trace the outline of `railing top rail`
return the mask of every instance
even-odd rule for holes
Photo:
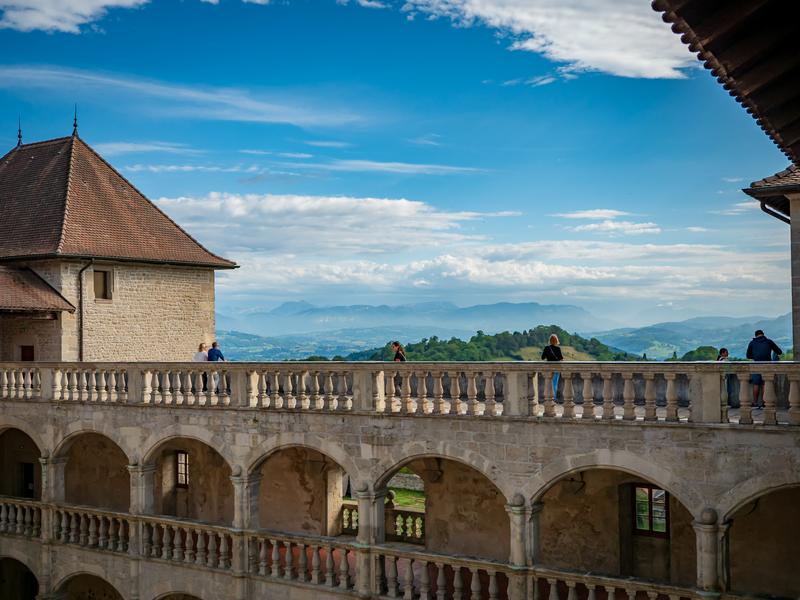
[[[654,591],[666,595],[676,595],[693,597],[694,589],[655,582],[630,576],[614,576],[537,566],[530,567],[537,578],[552,578],[564,580],[578,581],[592,584],[624,589],[627,584],[635,586],[637,590],[645,590]]]
[[[456,563],[461,566],[507,572],[511,572],[513,568],[511,564],[493,560],[474,557],[440,553],[427,550],[420,550],[418,546],[401,542],[391,543],[387,542],[373,547],[375,553],[390,555],[399,558],[406,558],[414,560],[426,560],[430,562],[451,564]]]
[[[249,529],[242,532],[249,537],[258,537],[305,544],[306,545],[327,546],[327,545],[352,549],[358,547],[354,536],[349,536],[345,535],[333,537],[334,536],[312,536],[288,532],[284,532],[266,529]]]
[[[42,503],[34,499],[24,498],[12,496],[0,495],[0,503],[14,504],[18,504],[27,506],[38,507],[43,507]]]

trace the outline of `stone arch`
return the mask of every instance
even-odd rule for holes
[[[6,429],[18,429],[27,435],[36,445],[42,453],[48,452],[49,448],[35,426],[25,421],[10,415],[3,415],[0,419],[0,436]]]
[[[415,460],[430,458],[451,460],[471,468],[480,473],[502,493],[507,503],[517,491],[510,481],[506,481],[497,475],[498,471],[493,461],[473,451],[461,448],[457,444],[428,442],[412,442],[391,450],[388,457],[377,464],[373,470],[371,481],[376,489],[383,489],[395,473],[402,467]]]
[[[111,427],[104,427],[101,429],[96,429],[92,427],[84,427],[82,424],[73,422],[68,424],[66,434],[56,443],[53,453],[53,458],[66,457],[75,441],[83,435],[88,434],[96,434],[105,438],[112,442],[126,457],[127,464],[131,464],[132,450],[128,448],[125,439],[119,435],[118,429]]]
[[[249,475],[255,474],[269,457],[279,451],[292,447],[301,447],[316,451],[326,456],[338,464],[347,474],[356,479],[361,475],[361,471],[352,456],[346,452],[341,444],[325,440],[317,435],[287,432],[283,432],[278,435],[267,439],[251,450],[243,462],[246,466],[245,472]]]
[[[19,597],[23,600],[33,600],[37,595],[40,589],[40,581],[36,571],[31,566],[29,557],[12,549],[9,549],[0,554],[0,592],[15,592],[15,597]],[[7,565],[4,569],[2,566],[4,560],[21,565],[31,575],[27,578],[24,573],[17,578],[13,577],[13,572],[6,571]],[[11,574],[11,580],[10,582],[5,578]]]
[[[0,428],[0,495],[37,499],[41,499],[42,471],[39,460],[43,455],[42,447],[23,429],[17,427],[9,426]]]
[[[222,525],[231,525],[234,517],[234,489],[231,477],[233,471],[230,461],[218,450],[223,446],[206,436],[208,442],[198,436],[182,435],[165,435],[144,455],[145,465],[152,467],[152,491],[145,492],[152,495],[152,505],[154,513]],[[185,463],[177,464],[185,458]]]
[[[121,511],[128,511],[130,507],[130,475],[128,468],[130,461],[130,454],[118,443],[117,436],[110,437],[101,431],[80,428],[67,436],[59,443],[53,455],[58,458],[65,458],[63,492],[66,503],[85,505]]]
[[[82,566],[83,570],[79,571],[74,571],[60,578],[53,589],[58,593],[63,593],[69,591],[70,584],[75,580],[82,577],[98,580],[99,584],[112,590],[123,600],[129,599],[124,591],[120,591],[126,589],[126,582],[118,581],[116,586],[111,582],[104,569],[98,565],[84,563]]]
[[[744,506],[762,496],[781,489],[800,486],[800,474],[797,470],[789,469],[782,471],[773,471],[747,479],[726,492],[719,498],[717,510],[719,515],[719,520],[723,523]]]
[[[352,473],[340,460],[344,460],[353,468],[352,463],[339,448],[330,453],[331,445],[291,444],[285,443],[274,447],[250,463],[248,477],[257,496],[257,506],[251,517],[262,528],[305,534],[336,536],[342,533],[340,516],[348,478]]]
[[[223,435],[203,426],[177,423],[164,428],[161,428],[154,432],[142,443],[141,447],[147,449],[141,456],[140,461],[142,465],[153,464],[159,448],[171,440],[181,438],[195,440],[215,449],[226,462],[231,469],[236,462],[235,458],[229,451],[231,444],[227,443]]]
[[[202,592],[208,592],[208,587],[202,580],[202,578],[193,578],[191,582],[187,583],[184,587],[187,589],[174,590],[169,582],[160,582],[156,584],[146,597],[151,597],[155,600],[203,600]]]
[[[705,504],[699,494],[687,485],[683,485],[678,481],[674,472],[630,452],[605,449],[599,449],[592,452],[562,457],[544,466],[541,472],[533,477],[521,492],[534,503],[540,498],[554,485],[564,478],[572,474],[590,469],[610,469],[627,473],[641,478],[656,485],[670,493],[688,510],[695,519],[699,519]]]

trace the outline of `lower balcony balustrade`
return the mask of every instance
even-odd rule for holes
[[[175,519],[119,513],[74,506],[60,506],[0,496],[0,542],[14,540],[60,546],[194,569],[192,576],[202,578],[202,571],[215,572],[359,597],[412,600],[519,600],[527,597],[538,600],[616,599],[637,600],[692,600],[704,597],[694,590],[628,578],[611,577],[536,566],[520,565],[421,551],[412,544],[400,543],[363,544],[350,536],[331,537],[290,535],[271,531],[246,531]]]

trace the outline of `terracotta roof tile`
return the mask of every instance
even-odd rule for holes
[[[64,311],[75,312],[75,307],[70,303],[42,278],[30,269],[0,266],[0,311],[19,311],[24,312],[47,311]]]
[[[751,183],[750,188],[758,188],[762,189],[771,188],[800,187],[800,167],[791,164],[788,168],[773,175]]]
[[[3,224],[3,234],[0,238],[0,260],[7,258],[43,256],[85,257],[204,266],[216,268],[235,268],[235,264],[208,251],[183,230],[77,136],[17,146],[0,160],[0,220]]]

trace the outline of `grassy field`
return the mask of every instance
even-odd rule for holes
[[[577,350],[573,347],[569,346],[560,346],[565,360],[584,361],[592,361],[596,359],[586,353]],[[542,347],[530,346],[519,349],[519,354],[526,360],[534,360],[536,361],[541,360]]]
[[[419,491],[395,488],[390,488],[396,495],[394,502],[396,507],[409,508],[424,510],[425,506],[425,497],[424,492]]]

